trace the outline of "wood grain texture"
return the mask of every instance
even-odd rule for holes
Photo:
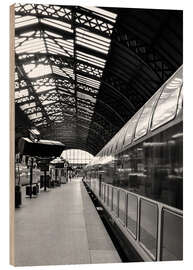
[[[14,95],[14,85],[15,63],[15,53],[14,49],[15,29],[15,5],[11,5],[10,8],[10,94],[10,102],[9,106],[10,120],[10,264],[15,265],[15,258],[14,253],[15,255],[14,246],[14,224],[15,216],[14,218],[15,206],[15,194],[14,190],[15,182],[14,184],[15,174],[15,169],[14,171],[15,165],[15,116]]]

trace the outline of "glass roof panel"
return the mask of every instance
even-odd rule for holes
[[[16,52],[17,54],[26,53],[34,53],[39,52],[41,51],[45,53],[46,51],[44,40],[40,38],[31,38],[27,40],[22,38],[17,39],[16,37],[15,41],[16,47]]]
[[[15,27],[16,29],[23,26],[27,26],[33,24],[38,23],[38,18],[37,18],[34,16],[17,16],[16,14],[15,21]]]
[[[84,106],[84,104],[79,103],[78,106],[79,104],[79,108],[83,109],[83,110],[88,112],[92,114],[93,110],[90,108]]]
[[[79,60],[88,62],[90,64],[94,64],[96,66],[101,67],[99,68],[104,68],[105,65],[100,63],[87,58],[87,57],[81,55],[77,55],[76,59],[77,58]]]
[[[109,47],[111,40],[108,38],[106,38],[99,35],[80,28],[76,28],[78,38],[79,37],[84,37],[86,36],[89,40],[93,40],[93,42],[95,41],[99,42],[99,43],[107,46],[108,45]]]
[[[16,9],[17,10],[22,7],[23,7],[24,10],[28,10],[27,11],[32,9],[33,5],[31,4],[27,4],[23,5],[23,4],[16,3],[15,5]],[[25,6],[25,7],[24,8],[24,6]]]
[[[77,82],[82,82],[86,84],[87,85],[92,87],[93,85],[95,88],[99,88],[100,86],[100,82],[86,77],[81,75],[77,74]]]
[[[94,12],[96,14],[100,16],[113,22],[115,22],[115,20],[117,16],[117,14],[111,12],[103,9],[101,8],[96,7],[84,6],[85,8],[90,10]]]
[[[76,43],[82,46],[87,47],[93,50],[107,54],[108,52],[108,47],[107,49],[102,47],[103,46],[98,45],[97,46],[95,42],[95,44],[88,41],[84,41],[86,40],[83,38],[77,38],[77,39]]]
[[[64,92],[66,95],[70,95],[71,97],[71,94],[74,94],[74,89],[64,88],[63,88],[59,86],[56,88],[58,89],[60,94],[62,95]]]
[[[49,90],[50,91],[51,91],[56,88],[53,88],[53,87],[49,85],[50,86],[42,85],[37,85],[35,86],[34,87],[34,88],[38,94],[39,93],[44,92]]]
[[[37,112],[39,113],[36,113],[28,115],[29,119],[31,120],[37,118],[42,117],[42,113],[41,112]]]
[[[45,30],[47,31],[44,31],[44,33],[46,37],[49,36],[56,38],[63,38],[62,35],[57,34],[53,32],[49,31]]]
[[[23,90],[15,91],[15,99],[17,99],[28,96],[29,95],[28,90],[29,89],[25,89]]]
[[[35,107],[36,103],[34,102],[30,103],[26,103],[22,105],[20,105],[20,108],[23,110],[29,109],[30,108]]]
[[[28,65],[24,65],[24,69],[29,78],[33,78],[42,76],[52,73],[51,69],[49,65],[46,65],[40,64],[36,66],[32,64]]]
[[[52,105],[50,104],[55,103],[55,101],[50,100],[46,100],[42,102],[42,105],[49,105],[47,104]]]
[[[86,44],[90,44],[88,45],[93,46],[95,45],[96,47],[102,49],[100,50],[108,51],[109,47],[109,45],[108,44],[104,44],[99,41],[95,40],[97,39],[92,40],[92,39],[85,37],[87,36],[82,35],[78,36],[77,34],[76,40],[80,42],[82,46],[84,45],[81,43],[85,43],[83,42],[84,40]]]
[[[62,50],[63,49],[54,49],[49,46],[48,47],[48,52],[49,54],[58,55],[59,54],[65,56],[69,56],[69,52],[68,54],[67,52]]]
[[[66,78],[74,79],[74,74],[72,69],[64,68],[62,69],[56,66],[53,66],[53,73],[57,74],[61,76],[68,77]]]
[[[61,21],[52,19],[44,18],[46,19],[40,19],[41,22],[48,25],[55,27],[59,29],[67,31],[71,33],[74,31],[71,29],[71,25]]]
[[[47,46],[48,52],[51,51],[53,51],[58,54],[65,55],[71,57],[73,54],[73,48],[72,43],[64,41],[64,42],[58,39],[50,39],[46,38],[45,41]]]
[[[98,62],[99,64],[104,65],[106,61],[105,59],[100,58],[93,55],[88,54],[80,51],[78,49],[77,51],[77,55],[81,55],[88,59],[88,60],[92,61],[93,59],[94,62]]]
[[[68,48],[72,50],[73,50],[74,47],[73,40],[68,40],[58,39],[59,38],[55,39],[55,42],[59,45],[57,46],[62,46],[62,48],[66,50]]]
[[[79,116],[90,121],[94,112],[96,100],[92,95],[97,95],[101,83],[100,80],[103,74],[111,41],[110,37],[117,15],[101,8],[89,7],[69,7],[53,5],[33,4],[16,4],[15,26],[17,30],[15,40],[15,51],[20,62],[18,69],[20,74],[15,76],[16,93],[15,98],[23,110],[28,110],[28,116],[31,121],[37,125],[45,125],[49,122],[46,119],[58,122],[63,120],[63,114],[71,115],[75,113]],[[38,109],[38,113],[33,113],[35,109],[29,110],[33,104],[34,108]],[[75,18],[77,24],[73,25],[74,19]],[[80,89],[88,94],[77,91]],[[29,85],[30,86],[30,96],[28,92]],[[75,12],[74,17],[71,16]],[[43,107],[43,111],[39,112]],[[35,27],[33,30],[33,23]]]
[[[90,122],[91,120],[92,119],[86,116],[85,117],[81,115],[80,115],[77,117],[83,120],[87,120],[85,121]]]
[[[91,96],[84,93],[78,92],[77,95],[79,98],[84,100],[88,99],[92,102],[95,103],[96,101],[96,99]]]

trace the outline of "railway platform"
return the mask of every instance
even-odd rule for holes
[[[35,199],[31,199],[23,197],[23,201],[21,207],[15,211],[15,248],[15,266],[25,266],[73,264],[85,264],[108,263],[119,263],[121,260],[102,222],[80,178],[74,178],[71,182],[46,192],[42,191],[40,195]]]

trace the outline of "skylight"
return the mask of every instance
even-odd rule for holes
[[[84,100],[88,100],[87,99],[91,101],[93,103],[97,102],[96,101],[96,99],[89,95],[79,92],[78,91],[77,95],[80,99]]]
[[[117,16],[117,14],[111,12],[103,9],[101,8],[96,7],[84,6],[85,8],[95,12],[96,14],[113,22],[115,22],[115,20]]]
[[[52,72],[50,67],[49,65],[45,65],[41,64],[37,65],[38,66],[32,65],[31,64],[29,65],[24,66],[24,70],[25,70],[29,78],[34,78],[44,76],[51,73]]]
[[[17,99],[25,97],[29,95],[28,90],[26,89],[18,91],[15,92],[15,99]]]
[[[97,94],[100,88],[102,78],[111,42],[110,38],[117,15],[102,8],[92,7],[69,7],[53,5],[31,4],[16,4],[15,9],[16,13],[15,18],[16,37],[15,38],[15,50],[18,61],[18,73],[15,78],[16,89],[15,98],[20,107],[32,122],[38,126],[49,123],[48,119],[58,123],[64,120],[64,115],[74,115],[74,113],[90,122],[94,113]],[[40,111],[34,113],[36,107]]]
[[[16,29],[23,26],[31,25],[37,23],[38,23],[38,19],[34,16],[16,16],[15,21],[15,27]]]
[[[49,19],[45,18],[46,19],[41,19],[41,22],[59,29],[67,31],[72,33],[74,31],[71,29],[71,25],[63,22],[58,21],[60,20]]]
[[[39,113],[36,113],[29,115],[28,116],[30,120],[37,118],[38,118],[42,117],[42,113],[41,112],[37,112]]]

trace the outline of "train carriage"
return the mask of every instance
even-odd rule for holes
[[[85,182],[90,187],[126,237],[130,242],[143,260],[151,261],[164,260],[182,260],[183,254],[183,140],[183,95],[182,97],[183,86],[182,75],[183,69],[181,66],[176,72],[150,99],[123,127],[97,155],[85,169]]]

